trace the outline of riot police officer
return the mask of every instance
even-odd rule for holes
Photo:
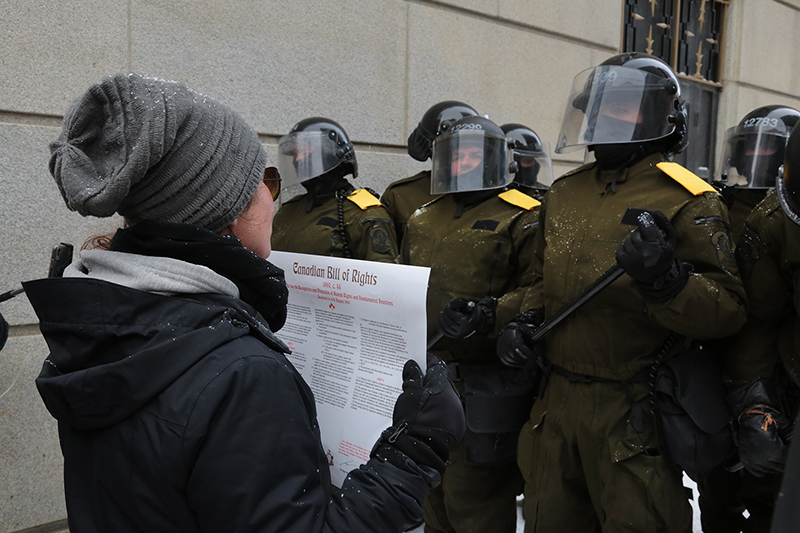
[[[528,414],[533,395],[526,373],[500,365],[495,356],[496,331],[518,311],[529,271],[538,200],[516,188],[510,188],[509,167],[519,172],[521,165],[512,165],[514,158],[529,157],[533,154],[510,149],[513,144],[502,129],[486,118],[469,115],[452,123],[433,141],[431,177],[418,179],[427,183],[431,200],[416,208],[407,220],[401,253],[402,263],[431,267],[427,304],[428,334],[433,341],[428,349],[448,363],[451,375],[462,394],[469,424],[468,435],[453,455],[440,487],[431,493],[424,507],[425,533],[482,533],[487,531],[513,533],[516,529],[516,495],[521,491],[522,478],[515,461],[517,435]],[[549,155],[539,151],[533,156],[545,175],[550,167]]]
[[[779,168],[783,163],[786,143],[800,113],[791,107],[780,105],[770,105],[757,108],[749,113],[735,126],[726,131],[720,163],[720,180],[712,184],[720,189],[729,209],[732,227],[731,237],[736,240],[744,228],[745,221],[753,209],[765,196],[768,190],[775,186]],[[745,469],[730,473],[724,464],[698,482],[702,526],[706,533],[737,533],[743,529],[747,531],[767,531],[774,506],[775,495],[780,485],[780,475],[755,476]],[[727,338],[719,346],[720,353],[729,353]],[[746,509],[748,516],[742,515]]]
[[[416,160],[423,162],[431,157],[434,139],[448,130],[452,123],[461,118],[469,116],[477,116],[477,111],[467,104],[457,101],[442,101],[432,106],[426,111],[418,125],[409,136],[407,150],[409,155]],[[381,197],[381,201],[389,213],[394,223],[398,242],[401,244],[406,223],[417,208],[435,198],[430,192],[430,170],[425,170],[411,177],[399,180],[389,185]]]
[[[543,142],[535,131],[521,124],[515,123],[509,123],[501,126],[502,130],[512,142],[515,174],[512,185],[518,187],[523,191],[541,201],[545,192],[552,183],[553,179],[552,165],[550,156],[549,143]]]
[[[786,142],[800,114],[796,109],[782,105],[768,105],[756,109],[747,114],[736,126],[728,129],[725,135],[720,163],[720,180],[714,184],[720,186],[729,208],[734,237],[740,233],[745,220],[754,206],[763,199],[768,189],[775,186],[779,166],[783,163]]]
[[[771,189],[751,213],[737,241],[736,254],[748,299],[747,323],[730,343],[725,359],[731,391],[728,402],[737,424],[739,458],[750,476],[762,478],[758,486],[760,492],[748,491],[748,509],[755,520],[747,520],[743,531],[769,531],[774,502],[778,495],[793,420],[797,411],[798,387],[800,383],[800,319],[797,306],[797,273],[800,268],[800,149],[800,129],[794,127],[786,146],[782,174],[777,179],[775,189]]]
[[[549,332],[544,342],[534,346],[514,346],[516,323],[508,324],[498,343],[498,356],[508,364],[523,365],[530,356],[539,353],[549,372],[541,399],[535,402],[519,439],[518,462],[525,480],[524,511],[527,531],[691,531],[691,509],[686,498],[680,470],[672,466],[661,449],[650,404],[649,374],[659,359],[677,354],[688,338],[720,337],[734,333],[745,320],[744,295],[727,233],[727,211],[717,192],[701,179],[667,158],[685,146],[686,118],[678,78],[665,62],[645,54],[623,53],[576,75],[555,151],[589,147],[597,160],[564,175],[550,186],[540,210],[534,249],[532,284],[521,308],[529,311],[517,320],[538,315],[537,321],[556,312],[616,262],[626,272]],[[638,227],[619,223],[632,207]]]
[[[283,202],[274,219],[272,245],[275,250],[390,262],[394,262],[398,254],[397,242],[393,226],[377,195],[369,189],[355,189],[345,177],[349,175],[357,177],[358,167],[354,148],[345,131],[339,124],[327,118],[313,117],[302,120],[293,126],[289,134],[279,140],[278,165],[285,191],[300,183],[306,192]]]

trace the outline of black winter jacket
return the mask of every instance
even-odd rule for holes
[[[26,292],[40,319],[40,326],[51,352],[36,383],[48,410],[58,419],[70,529],[73,533],[146,531],[195,532],[401,532],[420,519],[422,503],[428,492],[429,473],[409,461],[407,471],[374,459],[351,473],[340,492],[331,496],[328,464],[321,444],[313,396],[305,381],[285,357],[286,347],[257,319],[255,310],[237,298],[219,295],[161,296],[94,279],[54,278],[24,283]]]

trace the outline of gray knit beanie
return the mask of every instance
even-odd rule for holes
[[[253,196],[267,164],[267,156],[254,130],[235,112],[226,105],[190,89],[183,83],[148,77],[134,73],[120,73],[103,79],[72,104],[65,114],[62,134],[51,146],[50,170],[69,209],[84,215],[104,217],[119,213],[130,223],[146,220],[197,224],[217,233],[239,216]]]

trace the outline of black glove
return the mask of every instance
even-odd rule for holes
[[[767,474],[775,474],[783,472],[788,452],[788,445],[784,441],[781,435],[789,425],[789,421],[787,417],[773,407],[765,404],[756,404],[747,408],[738,416],[738,446],[739,456],[746,469],[752,474],[758,477],[762,477]]]
[[[538,355],[543,355],[544,346],[542,341],[533,347],[528,344],[528,339],[534,334],[536,329],[544,322],[544,307],[532,309],[517,315],[502,329],[497,342],[497,356],[503,364],[510,367],[523,368]]]
[[[447,304],[439,315],[438,324],[438,329],[444,336],[452,338],[466,338],[475,334],[482,335],[487,333],[493,328],[495,321],[495,312],[497,305],[497,298],[487,296],[477,303],[461,298],[455,298]]]
[[[685,286],[691,271],[690,265],[682,263],[674,257],[675,237],[674,229],[665,215],[659,211],[645,211],[639,215],[639,227],[626,238],[616,252],[616,260],[619,266],[635,281],[640,292],[645,300],[650,303],[661,303],[677,295]]]
[[[790,420],[775,406],[780,405],[780,399],[773,381],[768,379],[759,379],[730,395],[726,400],[729,407],[737,418],[737,442],[740,461],[749,472],[759,478],[767,474],[775,474],[783,472],[788,452],[788,442],[791,429]]]
[[[534,386],[534,393],[537,397],[542,398],[550,371],[550,367],[545,355],[545,344],[543,340],[531,345],[529,340],[544,321],[544,307],[534,309],[531,309],[516,316],[502,331],[497,342],[497,351],[498,357],[505,366],[523,369]]]
[[[432,146],[433,136],[423,128],[421,124],[413,130],[408,139],[407,146],[407,151],[410,156],[416,160],[424,162],[432,155]]]
[[[403,370],[403,392],[396,401],[393,416],[393,426],[384,431],[370,454],[403,468],[407,457],[419,465],[431,467],[443,475],[451,451],[464,435],[466,427],[463,407],[458,394],[449,380],[446,365],[435,357],[429,355],[427,371],[423,377],[419,364],[412,360],[407,361]]]

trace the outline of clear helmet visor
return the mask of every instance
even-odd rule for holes
[[[441,135],[433,142],[432,157],[432,171],[431,190],[432,194],[442,194],[504,187],[510,183],[509,167],[511,162],[511,155],[506,138],[489,134],[479,129],[461,129]]]
[[[742,188],[769,188],[775,186],[779,168],[783,163],[788,135],[778,133],[768,128],[757,128],[744,132],[737,126],[726,131],[720,163],[720,179],[732,185]]]
[[[541,189],[547,189],[552,184],[553,180],[552,160],[550,156],[549,143],[542,143],[542,152],[517,149],[513,149],[513,159],[516,163],[516,171],[513,177],[513,181],[519,185],[532,188]]]
[[[667,118],[674,113],[675,91],[668,90],[667,84],[675,84],[672,79],[640,70],[618,66],[599,66],[582,71],[575,77],[564,115],[555,152],[562,153],[590,145],[625,143],[654,140],[665,137],[674,131],[675,127]]]
[[[288,188],[322,175],[330,171],[341,163],[341,158],[336,156],[336,144],[325,133],[318,131],[302,131],[288,134],[280,139],[278,149],[278,168],[282,177],[284,188]]]

